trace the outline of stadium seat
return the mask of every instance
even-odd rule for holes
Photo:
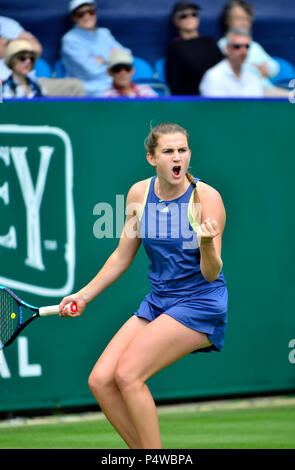
[[[167,96],[171,95],[171,93],[170,89],[166,83],[160,81],[156,81],[154,82],[150,82],[149,84],[159,96]]]
[[[152,66],[147,61],[143,59],[138,57],[134,57],[133,66],[134,64],[135,69],[135,73],[133,77],[134,82],[135,81],[144,79],[145,80],[154,78],[154,71]]]
[[[139,84],[143,84],[148,85],[160,96],[167,96],[171,95],[171,92],[167,84],[155,78],[152,78],[148,79],[137,79],[135,82]]]
[[[155,69],[155,76],[162,82],[167,83],[166,76],[165,65],[166,67],[166,59],[167,58],[163,57],[157,60],[154,67]]]
[[[54,67],[54,72],[55,78],[62,78],[66,77],[66,73],[65,68],[61,59],[59,59],[55,62]]]
[[[52,77],[52,69],[50,65],[42,58],[39,58],[36,62],[34,68],[35,73],[36,77],[41,78],[45,78],[43,77],[50,78]]]
[[[280,68],[279,72],[276,76],[271,79],[271,82],[275,85],[288,88],[289,81],[295,78],[295,69],[293,65],[288,61],[282,58],[278,57],[271,57],[279,64]]]

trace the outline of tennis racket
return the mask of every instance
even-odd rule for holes
[[[5,348],[13,342],[26,326],[30,324],[34,320],[40,317],[59,314],[59,305],[46,306],[39,308],[31,305],[21,299],[11,290],[3,286],[0,286],[0,350]],[[77,312],[77,304],[73,302],[67,305],[71,312]],[[35,312],[32,316],[32,311]]]

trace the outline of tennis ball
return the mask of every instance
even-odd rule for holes
[[[12,313],[11,316],[12,319],[15,319],[16,315],[15,313]]]

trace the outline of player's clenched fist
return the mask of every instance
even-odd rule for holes
[[[207,218],[197,229],[197,238],[198,236],[199,245],[207,243],[212,241],[212,239],[219,235],[219,229],[217,221],[213,219],[209,218]]]

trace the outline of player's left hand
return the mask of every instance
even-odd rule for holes
[[[199,243],[199,246],[203,245],[207,243],[211,243],[214,237],[215,238],[218,234],[219,236],[219,228],[218,223],[215,219],[207,218],[197,229],[197,235]]]

